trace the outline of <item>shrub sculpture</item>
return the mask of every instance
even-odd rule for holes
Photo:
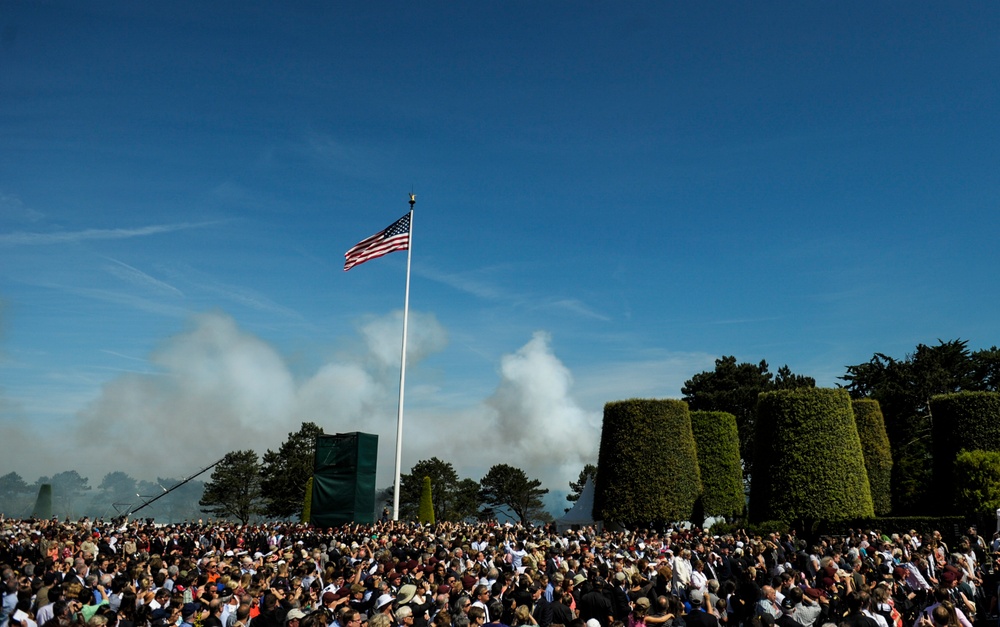
[[[696,446],[698,464],[703,490],[701,497],[700,509],[704,516],[719,516],[732,517],[742,513],[745,501],[742,470],[739,453],[739,439],[735,415],[726,412],[690,411],[692,430]]]
[[[880,516],[887,515],[891,509],[891,472],[893,464],[890,445],[885,426],[884,418],[878,401],[871,399],[860,399],[851,401],[863,454],[875,515]]]
[[[935,396],[929,401],[932,420],[933,473],[936,494],[954,495],[957,487],[954,472],[956,458],[960,450],[1000,451],[1000,392],[960,392]],[[938,501],[939,509],[946,511],[955,504],[946,499]]]
[[[301,517],[301,522],[305,523],[309,523],[311,519],[311,503],[312,499],[313,477],[309,477],[306,483],[303,507]]]
[[[957,456],[955,463],[955,479],[957,486],[955,493],[955,505],[958,513],[971,517],[987,512],[992,512],[1000,508],[1000,452],[979,450],[971,451],[962,450]]]
[[[750,519],[755,522],[770,520],[813,522],[874,517],[873,505],[859,438],[848,393],[842,389],[801,388],[760,393],[758,400],[755,463],[749,508]]]
[[[629,526],[689,520],[702,489],[689,411],[686,402],[675,400],[651,400],[634,399],[608,403],[605,407],[596,481],[594,513],[596,518]]]
[[[418,521],[422,524],[428,524],[433,525],[435,522],[435,516],[432,499],[432,493],[431,480],[429,476],[423,477],[423,485],[420,502],[418,516]]]

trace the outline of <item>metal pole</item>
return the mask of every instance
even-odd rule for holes
[[[403,321],[401,353],[401,359],[396,438],[393,520],[398,522],[399,516],[400,487],[401,475],[401,462],[403,427],[403,417],[406,359],[406,355],[408,320],[408,308],[410,284],[410,273],[412,253],[413,212],[415,201],[415,195],[411,192],[409,201],[410,207],[410,234],[408,242],[408,248]]]

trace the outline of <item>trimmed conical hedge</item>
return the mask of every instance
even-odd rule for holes
[[[653,400],[634,399],[608,403],[605,407],[596,481],[594,513],[595,518],[628,526],[689,520],[702,489],[690,416],[687,403],[676,400]]]
[[[859,399],[851,401],[863,454],[875,515],[884,516],[891,511],[891,472],[893,464],[890,445],[885,426],[884,418],[878,401],[873,399]]]
[[[701,510],[705,516],[735,516],[742,513],[745,501],[739,450],[739,438],[735,415],[726,412],[690,411],[692,430],[696,445],[698,463],[703,490],[701,498]]]
[[[48,519],[52,518],[52,485],[47,483],[40,485],[35,505],[32,513],[32,517],[38,519]]]
[[[432,498],[432,488],[430,476],[424,476],[418,514],[418,521],[422,524],[428,524],[433,525],[435,522],[435,516]]]
[[[859,437],[848,393],[842,389],[802,388],[761,393],[758,398],[755,461],[749,510],[750,519],[755,522],[768,520],[801,521],[836,520],[874,517],[873,505]]]
[[[936,494],[954,495],[956,490],[954,469],[956,458],[960,450],[1000,451],[1000,392],[959,392],[935,396],[930,399],[930,407],[932,418],[933,473]],[[938,500],[940,508],[947,511],[954,505],[952,498]]]
[[[955,492],[955,509],[961,514],[971,518],[1000,508],[1000,452],[979,450],[971,451],[962,451],[958,455],[955,462],[955,480],[957,488]]]
[[[301,517],[301,521],[304,523],[309,523],[311,518],[312,488],[313,488],[314,477],[310,476],[305,485],[305,492]]]

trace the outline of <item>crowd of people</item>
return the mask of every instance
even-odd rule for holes
[[[718,536],[697,528],[654,532],[599,532],[592,528],[558,532],[551,526],[530,528],[500,523],[421,525],[388,521],[326,530],[291,524],[236,525],[222,522],[158,525],[149,520],[68,522],[0,519],[1,627],[532,627],[971,627],[996,615],[995,559],[1000,553],[1000,534],[988,542],[971,528],[949,548],[938,533],[887,534],[859,529],[809,542],[793,533],[752,536],[742,531]]]

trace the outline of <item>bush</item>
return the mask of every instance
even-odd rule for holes
[[[738,515],[743,511],[745,499],[739,452],[739,439],[735,415],[726,412],[690,411],[692,430],[695,442],[699,469],[703,490],[701,497],[701,510],[705,516],[721,516],[730,517]]]
[[[309,477],[306,483],[303,507],[301,517],[301,522],[305,523],[309,523],[311,518],[311,505],[312,499],[313,477]]]
[[[932,421],[933,472],[935,492],[940,495],[956,495],[955,463],[959,450],[1000,451],[1000,392],[959,392],[931,397],[930,403]],[[938,503],[942,511],[948,511],[955,503],[950,499],[941,499]]]
[[[431,480],[429,476],[424,476],[418,515],[418,521],[422,524],[428,524],[433,525],[435,522],[435,516],[432,498],[432,491]]]
[[[761,393],[758,398],[755,461],[749,512],[750,522],[778,519],[795,523],[813,524],[822,520],[830,521],[873,516],[874,512],[860,441],[847,391],[842,389],[800,388]]]
[[[961,451],[956,458],[954,476],[956,484],[955,499],[956,509],[963,514],[971,516],[988,511],[992,512],[1000,508],[1000,451]]]
[[[633,399],[608,403],[605,407],[596,481],[594,513],[596,518],[628,526],[657,524],[690,519],[702,489],[689,411],[686,402],[675,400],[649,400]]]
[[[891,510],[891,473],[893,464],[890,445],[885,426],[884,418],[878,401],[871,399],[859,399],[851,401],[863,454],[875,515],[880,516],[887,515]]]

